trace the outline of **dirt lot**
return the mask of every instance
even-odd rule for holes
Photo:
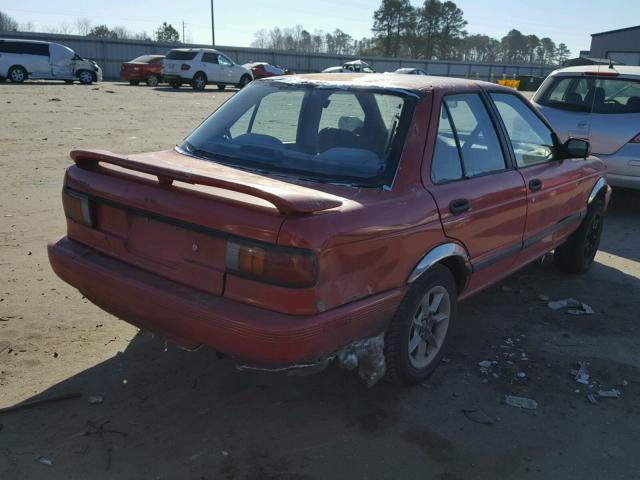
[[[446,361],[425,385],[405,390],[383,383],[369,390],[350,373],[331,367],[319,375],[304,377],[238,372],[230,360],[219,360],[212,351],[184,352],[105,314],[55,277],[47,263],[45,241],[64,231],[59,189],[70,149],[81,147],[102,148],[124,153],[170,148],[231,94],[209,89],[204,93],[108,83],[89,87],[36,83],[17,86],[0,83],[0,272],[0,407],[78,391],[83,397],[0,415],[0,479],[330,479],[334,478],[403,479],[640,479],[640,241],[640,195],[625,192],[615,194],[600,252],[591,271],[583,277],[561,275],[549,260],[535,264],[461,306],[459,327]],[[550,310],[538,295],[559,299],[573,297],[592,305],[595,315],[575,316]],[[505,394],[528,396],[539,402],[537,410],[523,410],[503,404]],[[589,403],[585,395],[599,386],[619,388],[622,397]],[[576,382],[570,372],[581,361],[589,362],[593,389]],[[485,375],[477,364],[484,360],[496,360]],[[103,404],[89,404],[89,395],[103,395]]]

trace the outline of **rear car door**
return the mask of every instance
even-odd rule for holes
[[[523,241],[523,249],[518,263],[526,263],[549,251],[578,224],[586,206],[585,200],[593,182],[589,182],[590,177],[584,170],[584,159],[569,159],[559,160],[554,157],[556,142],[552,129],[545,123],[528,102],[516,94],[501,91],[489,93],[492,99],[510,142],[515,163],[527,187],[527,205],[526,226]]]
[[[498,276],[505,276],[514,262],[521,247],[526,217],[526,196],[523,178],[511,165],[504,139],[497,127],[496,119],[487,108],[488,101],[481,92],[449,94],[443,97],[439,110],[437,136],[433,150],[430,172],[430,190],[436,200],[445,234],[463,244],[468,251],[474,272],[467,292],[472,292],[484,287]]]
[[[208,82],[214,83],[218,82],[222,83],[226,82],[222,69],[218,61],[218,55],[213,52],[204,52],[202,55],[201,62],[202,68],[207,76]]]

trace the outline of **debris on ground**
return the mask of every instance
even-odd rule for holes
[[[481,409],[462,409],[461,411],[467,419],[473,422],[485,425],[494,425],[494,420]]]
[[[101,395],[90,395],[88,399],[89,404],[95,405],[104,403],[104,397]]]
[[[63,101],[59,98],[55,97],[49,99],[49,102],[58,102]]]
[[[554,301],[550,301],[546,304],[551,310],[557,311],[562,309],[567,308],[566,314],[578,315],[595,314],[594,310],[588,305],[584,303],[572,298],[558,300]]]
[[[613,398],[617,399],[621,397],[621,393],[620,391],[616,389],[612,389],[606,390],[601,389],[597,391],[598,397],[605,398]]]
[[[586,397],[589,402],[590,403],[596,405],[598,402],[595,395],[593,394],[588,394],[587,397]]]
[[[578,362],[578,370],[571,370],[570,373],[575,379],[579,383],[585,385],[589,385],[590,375],[587,368],[589,364],[586,362]]]
[[[78,392],[74,393],[66,394],[42,399],[27,403],[20,404],[0,409],[0,414],[4,413],[13,412],[25,409],[33,408],[42,405],[65,400],[79,398],[83,395]]]
[[[515,396],[509,395],[505,395],[505,403],[510,406],[520,408],[533,410],[537,409],[538,404],[535,400],[524,397]]]
[[[42,456],[38,458],[38,461],[42,464],[46,465],[51,466],[53,465],[53,461],[46,457]]]
[[[550,301],[550,297],[547,295],[543,294],[539,294],[537,297],[537,299],[544,302],[548,302]]]

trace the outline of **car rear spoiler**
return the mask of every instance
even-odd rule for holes
[[[206,165],[199,171],[180,166],[178,163],[171,163],[159,157],[139,158],[132,158],[118,155],[108,151],[92,150],[74,150],[69,154],[78,166],[89,166],[96,165],[101,162],[116,165],[124,168],[157,176],[159,183],[163,185],[170,185],[175,181],[207,186],[234,191],[263,199],[271,203],[283,214],[309,214],[342,206],[341,198],[306,187],[245,172],[241,176],[246,176],[247,180],[239,178],[227,179],[212,175],[221,172],[207,171]]]

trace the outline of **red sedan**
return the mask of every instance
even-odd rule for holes
[[[384,375],[401,384],[421,383],[439,364],[456,322],[456,304],[553,250],[556,266],[564,272],[581,273],[590,268],[598,248],[610,192],[603,162],[589,154],[589,143],[575,138],[561,144],[552,128],[522,95],[512,89],[478,81],[413,75],[351,74],[320,74],[261,80],[238,92],[174,149],[127,156],[101,151],[74,151],[64,179],[63,200],[68,232],[48,245],[53,271],[101,308],[133,324],[192,347],[204,344],[236,359],[241,365],[278,369],[322,366],[332,358],[353,368],[359,365],[361,375],[372,384]]]
[[[290,75],[294,73],[289,70],[281,67],[275,66],[265,62],[256,62],[252,63],[244,64],[244,67],[250,69],[253,75],[254,79],[268,78],[274,76]]]
[[[161,74],[163,65],[164,55],[144,55],[127,62],[122,63],[120,73],[120,80],[127,81],[132,85],[139,85],[140,82],[144,82],[149,86],[155,87],[161,82],[162,76]]]

